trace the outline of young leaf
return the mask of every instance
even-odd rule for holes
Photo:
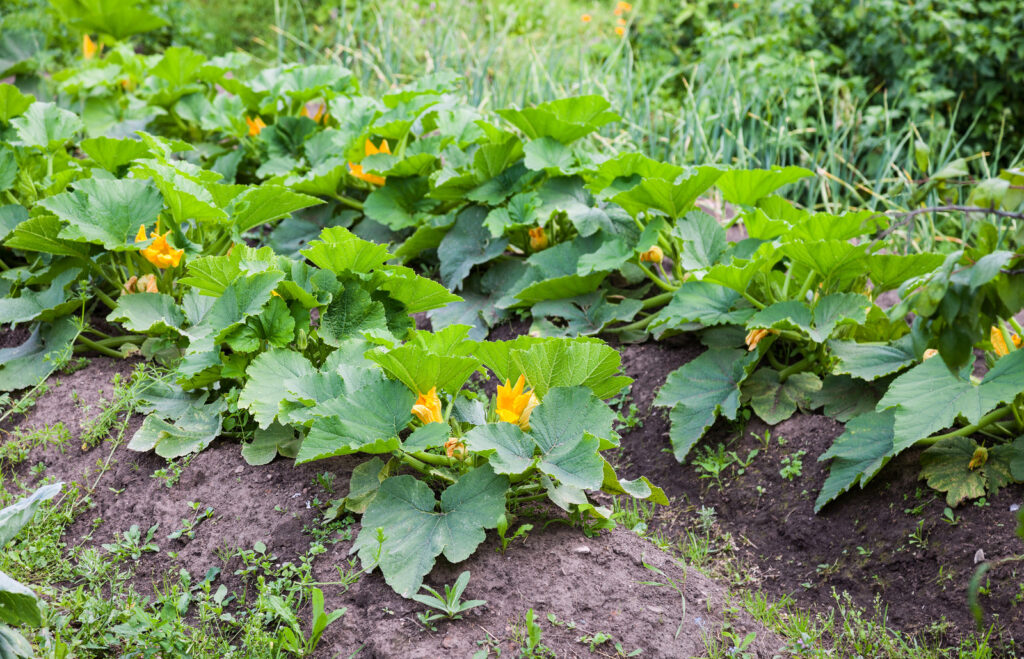
[[[898,372],[915,363],[916,359],[909,339],[888,343],[858,343],[851,341],[832,340],[828,344],[830,351],[838,360],[834,373],[845,373],[864,380],[875,380],[883,376]]]
[[[300,252],[318,267],[340,274],[350,271],[357,272],[367,272],[382,265],[389,257],[386,246],[376,244],[359,238],[343,227],[331,227],[323,231],[318,239]]]
[[[242,456],[248,465],[259,466],[269,464],[279,453],[287,457],[294,457],[298,448],[299,441],[294,430],[288,427],[275,423],[265,429],[259,428],[255,431],[253,441],[242,446]]]
[[[51,324],[36,324],[28,339],[19,346],[0,349],[0,392],[11,391],[32,386],[45,379],[71,355],[72,346],[80,331],[78,324],[72,318],[64,317]]]
[[[437,251],[441,263],[440,272],[442,283],[453,291],[459,290],[474,265],[488,262],[500,255],[508,244],[508,240],[503,238],[493,238],[487,228],[483,225],[487,211],[480,207],[473,206],[460,213],[455,224],[441,242]]]
[[[433,387],[453,394],[459,391],[463,385],[482,363],[474,357],[448,354],[438,354],[420,346],[408,343],[386,352],[374,351],[367,353],[367,358],[377,363],[386,371],[406,385],[410,390],[419,393],[425,393]]]

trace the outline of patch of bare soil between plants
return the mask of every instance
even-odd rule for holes
[[[724,588],[695,570],[687,568],[645,540],[621,528],[590,539],[578,529],[537,518],[527,538],[515,540],[504,554],[497,552],[498,540],[491,536],[468,561],[452,566],[441,559],[427,581],[436,588],[453,581],[465,569],[473,574],[464,598],[487,600],[487,605],[470,610],[463,620],[438,623],[436,632],[425,629],[415,617],[425,607],[395,594],[377,572],[362,577],[353,587],[324,586],[327,611],[347,607],[347,613],[326,631],[316,656],[402,657],[470,656],[489,645],[518,657],[527,609],[534,609],[543,632],[542,642],[561,657],[593,656],[585,637],[606,633],[627,652],[642,648],[642,657],[705,657],[706,639],[719,637],[724,625],[741,638],[754,631],[757,640],[746,650],[757,657],[778,656],[784,641],[746,615],[729,606]],[[143,531],[159,523],[154,539],[161,551],[144,554],[135,564],[134,587],[147,594],[167,576],[185,568],[197,581],[213,566],[222,569],[214,587],[224,584],[233,593],[248,587],[236,573],[242,560],[231,555],[262,541],[279,562],[294,561],[309,550],[312,537],[306,532],[317,525],[320,514],[314,501],[332,498],[316,477],[325,471],[333,473],[341,496],[357,458],[341,458],[302,467],[281,459],[261,468],[246,465],[235,442],[219,441],[187,462],[171,488],[157,472],[168,464],[152,453],[139,454],[106,442],[88,449],[78,439],[79,428],[103,398],[110,399],[112,374],[129,372],[131,364],[98,357],[86,369],[60,377],[19,425],[26,429],[63,421],[75,439],[61,447],[39,448],[16,470],[26,485],[35,484],[27,465],[44,462],[47,476],[92,486],[99,463],[110,464],[93,491],[91,508],[82,513],[65,535],[67,545],[108,543],[135,524]],[[314,559],[313,578],[322,583],[339,581],[336,566],[348,566],[351,539],[341,539]],[[213,517],[196,527],[194,540],[167,540],[167,535],[193,514],[190,501],[214,508]],[[615,656],[611,642],[595,647],[594,656]],[[670,582],[681,587],[642,585],[642,581]],[[132,420],[127,437],[138,427],[139,419]],[[309,609],[300,611],[300,619],[308,620]]]
[[[871,611],[877,596],[888,613],[889,626],[911,633],[922,633],[931,640],[953,644],[976,630],[967,605],[967,586],[976,568],[975,555],[980,549],[989,560],[1020,554],[1024,548],[1016,535],[1016,506],[1024,505],[1024,486],[1007,487],[981,505],[967,503],[952,511],[954,517],[944,519],[945,498],[918,479],[920,450],[911,450],[893,460],[865,489],[855,488],[815,515],[812,505],[828,473],[828,463],[816,460],[843,431],[843,425],[825,416],[800,413],[773,428],[755,420],[745,425],[720,421],[691,453],[691,457],[704,448],[716,449],[721,444],[744,460],[753,449],[759,451],[740,476],[735,465],[724,472],[720,489],[712,479],[701,479],[691,462],[681,466],[669,451],[667,415],[650,404],[668,374],[704,351],[695,338],[671,346],[661,342],[621,347],[625,372],[635,379],[631,392],[644,425],[624,434],[621,473],[630,478],[644,474],[674,501],[668,509],[659,508],[653,526],[668,536],[678,538],[695,529],[698,508],[714,508],[719,529],[732,534],[741,562],[754,569],[747,587],[763,591],[776,599],[789,594],[801,608],[823,611],[835,605],[833,591],[849,593],[857,604]],[[1004,647],[1008,657],[1024,644],[1024,579],[1012,565],[988,572],[987,593],[981,597],[987,627],[996,625],[991,644]],[[801,464],[800,475],[787,480],[779,472],[796,458]]]

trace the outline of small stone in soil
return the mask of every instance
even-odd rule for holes
[[[581,545],[574,548],[574,553],[581,554],[590,554],[591,552],[590,548],[584,545]]]

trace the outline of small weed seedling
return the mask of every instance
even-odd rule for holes
[[[542,643],[542,629],[536,620],[535,614],[532,608],[526,612],[522,627],[516,624],[513,628],[514,641],[520,648],[519,658],[527,659],[544,659],[557,656],[554,651]]]
[[[103,544],[102,547],[111,554],[115,560],[123,560],[130,558],[135,561],[139,560],[144,552],[159,552],[159,547],[152,541],[159,526],[158,522],[150,527],[143,538],[138,525],[132,525],[128,531],[122,532],[122,539],[109,544]]]
[[[312,657],[326,628],[345,614],[348,609],[344,608],[327,613],[324,606],[324,597],[322,591],[317,588],[311,588],[311,596],[312,616],[310,634],[307,639],[304,634],[296,616],[285,600],[276,595],[269,595],[267,602],[272,611],[287,625],[281,628],[277,641],[278,649],[291,653],[299,657]]]
[[[736,454],[732,452],[727,452],[723,444],[718,444],[715,450],[705,447],[694,459],[693,463],[701,479],[712,479],[720,491],[724,486],[721,477],[725,470],[737,461]]]
[[[786,480],[793,481],[802,475],[802,459],[806,452],[805,450],[799,450],[789,456],[783,456],[781,460],[781,468],[779,472],[780,476]]]
[[[486,604],[486,600],[475,600],[461,601],[461,597],[470,580],[470,571],[461,572],[453,586],[446,585],[443,587],[445,592],[443,596],[436,590],[426,585],[420,587],[430,594],[413,594],[410,598],[439,612],[426,611],[418,614],[419,621],[433,630],[432,622],[442,619],[461,619],[463,613],[473,608]]]
[[[507,516],[503,514],[500,518],[496,529],[500,540],[500,546],[497,550],[504,554],[507,550],[510,544],[516,539],[520,537],[525,541],[529,532],[533,529],[533,524],[521,524],[510,537],[507,534],[509,526]]]
[[[188,505],[195,512],[191,518],[182,518],[181,523],[182,527],[174,531],[167,536],[167,540],[176,540],[184,537],[188,540],[194,539],[196,534],[196,530],[200,523],[213,516],[213,508],[208,506],[201,513],[199,509],[203,505],[199,502],[189,502]]]
[[[179,481],[183,472],[184,468],[188,466],[191,456],[177,460],[168,460],[166,467],[154,471],[151,477],[163,480],[164,484],[167,488],[173,488]]]
[[[683,565],[684,575],[684,580],[682,584],[678,582],[657,567],[646,562],[642,556],[641,560],[643,567],[663,578],[666,582],[650,581],[641,581],[640,584],[657,587],[668,587],[674,589],[679,595],[681,599],[681,606],[682,612],[679,624],[674,637],[678,638],[685,620],[686,610],[685,590],[684,592],[686,574]]]

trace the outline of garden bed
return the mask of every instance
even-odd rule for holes
[[[580,530],[558,522],[558,511],[539,509],[532,531],[500,554],[494,534],[470,559],[454,567],[441,559],[427,582],[440,589],[466,569],[473,573],[465,598],[486,600],[487,605],[471,610],[462,621],[436,623],[432,631],[416,620],[424,606],[396,594],[375,571],[347,587],[339,585],[338,566],[354,574],[348,551],[358,526],[350,520],[320,530],[320,503],[344,494],[356,458],[336,458],[323,464],[298,466],[281,458],[262,468],[246,465],[235,442],[218,440],[210,448],[172,467],[153,453],[136,453],[110,441],[93,446],[82,445],[77,430],[112,396],[111,379],[116,373],[127,376],[137,362],[96,358],[81,371],[51,378],[49,390],[17,425],[25,431],[63,424],[73,436],[63,443],[36,448],[8,474],[33,487],[42,477],[78,484],[77,496],[89,496],[90,503],[62,537],[67,546],[124,546],[122,533],[137,525],[144,545],[147,530],[159,523],[151,541],[158,548],[122,565],[134,571],[130,581],[143,597],[165,590],[186,570],[195,584],[213,567],[220,570],[211,587],[223,585],[239,601],[254,594],[254,565],[266,560],[275,565],[309,556],[312,541],[319,540],[326,551],[313,559],[312,577],[325,593],[327,611],[344,607],[348,612],[326,632],[315,656],[435,657],[442,647],[451,656],[469,656],[483,648],[515,653],[525,642],[525,614],[533,608],[544,644],[562,656],[615,656],[615,642],[627,653],[641,648],[645,657],[701,656],[721,638],[723,629],[741,639],[753,631],[757,637],[746,650],[761,658],[775,655],[785,643],[732,604],[724,587],[624,528],[587,538]],[[211,518],[194,526],[195,538],[168,540],[167,535],[208,505],[214,509]],[[45,594],[55,587],[75,587],[71,584],[33,584]],[[266,549],[247,558],[238,554],[260,544]],[[129,420],[126,438],[139,426],[142,417]],[[298,614],[304,625],[309,613],[306,606]],[[608,640],[589,647],[604,634]]]
[[[672,499],[671,507],[656,509],[653,528],[671,539],[685,539],[688,531],[700,535],[700,508],[714,509],[715,531],[732,535],[731,547],[746,569],[733,580],[778,599],[789,595],[801,607],[820,611],[836,604],[834,593],[848,592],[856,604],[871,610],[877,597],[891,627],[937,642],[954,644],[976,631],[967,603],[967,588],[979,558],[996,559],[1021,553],[1022,546],[1016,535],[1016,511],[1024,502],[1024,486],[1010,486],[982,502],[964,504],[945,515],[945,498],[918,479],[920,450],[909,451],[895,459],[864,489],[855,488],[815,515],[813,502],[827,475],[827,464],[815,460],[843,431],[843,425],[821,414],[799,414],[772,428],[754,418],[748,424],[719,421],[697,447],[687,465],[680,465],[668,450],[668,418],[651,404],[667,374],[704,351],[695,338],[683,338],[621,347],[625,372],[635,379],[630,395],[644,424],[623,435],[622,471],[629,477],[644,473]],[[992,629],[993,645],[1006,648],[1007,655],[1024,640],[1024,595],[1019,576],[1010,569],[988,572],[988,594],[980,598],[985,611],[984,629]],[[737,462],[723,469],[718,481],[692,464],[692,459],[720,446],[745,462],[752,451],[757,451],[745,469]],[[787,461],[801,463],[799,474],[787,479],[780,474]]]

